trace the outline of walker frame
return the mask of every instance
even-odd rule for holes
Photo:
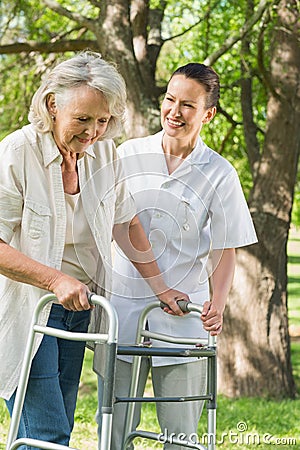
[[[161,302],[157,301],[145,307],[140,316],[138,323],[135,346],[130,346],[118,345],[117,355],[133,355],[132,373],[129,397],[120,397],[115,399],[115,403],[124,402],[128,403],[125,430],[123,438],[123,446],[122,450],[127,450],[130,444],[136,437],[140,437],[161,442],[160,438],[161,434],[140,430],[132,430],[135,402],[157,402],[164,401],[173,402],[202,400],[206,400],[207,416],[207,447],[199,443],[183,440],[176,437],[170,436],[164,441],[173,444],[180,445],[184,447],[205,450],[215,450],[216,444],[217,372],[217,356],[216,337],[208,335],[208,339],[178,337],[174,337],[160,333],[152,332],[146,329],[146,324],[149,313],[155,308],[164,306]],[[138,380],[142,356],[170,356],[189,357],[191,356],[207,358],[207,390],[205,395],[198,396],[176,397],[137,397]],[[155,347],[143,346],[143,338],[154,339],[175,344],[198,345],[203,345],[199,348],[183,348]],[[201,314],[203,307],[194,303],[183,301],[177,302],[184,312],[196,312]]]
[[[39,440],[38,439],[24,438],[16,439],[17,435],[29,377],[35,337],[37,333],[45,334],[63,339],[79,341],[90,341],[99,344],[106,344],[105,371],[103,396],[102,413],[101,442],[99,445],[99,450],[110,450],[113,404],[113,396],[116,354],[117,350],[118,320],[116,311],[111,304],[105,297],[94,294],[89,295],[89,302],[94,305],[98,305],[103,308],[107,315],[109,320],[108,331],[106,334],[94,333],[80,333],[61,330],[46,326],[42,326],[38,324],[40,314],[42,310],[48,303],[57,301],[57,298],[52,294],[45,294],[39,301],[35,309],[29,333],[26,347],[18,386],[15,399],[6,446],[6,450],[15,450],[22,445],[26,445],[45,450],[77,450],[67,446]]]

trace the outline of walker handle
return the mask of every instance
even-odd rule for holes
[[[176,302],[180,308],[182,312],[189,312],[189,304],[192,302],[182,299],[181,300],[177,300]],[[170,308],[169,307],[166,303],[162,302],[160,302],[160,306],[162,309],[166,307]]]

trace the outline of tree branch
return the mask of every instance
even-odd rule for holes
[[[147,30],[148,8],[148,1],[140,0],[132,0],[131,4],[130,13],[130,20],[132,32],[134,49],[136,58],[139,62],[145,59],[147,54],[147,50],[146,46],[147,40]]]
[[[73,27],[75,28],[70,29],[65,32],[61,34],[58,34],[51,38],[51,42],[57,42],[61,40],[66,40],[66,38],[72,34],[72,33],[77,32],[77,40],[81,40],[83,36],[87,33],[88,30],[84,27],[81,27],[80,25],[77,27]]]
[[[224,116],[233,127],[235,127],[239,125],[242,125],[242,122],[238,122],[234,120],[232,116],[223,109],[219,103],[218,103],[217,107],[217,111]]]
[[[228,130],[225,136],[222,141],[220,146],[218,150],[217,150],[219,154],[222,154],[225,148],[225,146],[236,127],[236,125],[232,125]]]
[[[73,40],[69,41],[45,42],[36,42],[18,43],[7,45],[0,46],[0,54],[17,54],[23,52],[28,53],[32,52],[49,53],[62,53],[68,51],[80,51],[89,48],[90,50],[99,51],[99,47],[96,40]]]
[[[73,21],[74,21],[82,25],[92,31],[95,32],[95,28],[96,28],[93,20],[82,15],[71,11],[64,7],[60,4],[54,0],[41,0],[42,2],[52,10],[58,13],[58,14],[66,17]]]
[[[263,23],[258,37],[257,44],[257,59],[258,67],[263,83],[265,86],[272,94],[275,98],[278,98],[278,95],[276,91],[273,86],[271,78],[270,73],[267,69],[264,62],[264,34],[267,24],[268,20],[269,22],[269,16],[267,21],[267,18]]]
[[[153,9],[149,9],[148,14],[148,24],[150,28],[148,33],[147,46],[147,50],[150,60],[152,73],[156,74],[155,73],[158,56],[159,56],[163,43],[161,35],[161,25],[163,21],[165,10],[167,4],[165,0],[160,0],[160,8]]]
[[[212,6],[208,8],[208,10],[203,17],[199,19],[199,20],[188,28],[182,31],[182,32],[165,39],[164,38],[164,42],[166,42],[182,36],[193,29],[207,18],[209,17],[211,13],[218,4],[220,3],[219,0],[217,0]]]
[[[13,11],[6,11],[5,18],[5,22],[3,26],[3,18],[1,21],[1,27],[2,27],[0,36],[3,37],[9,28],[10,28],[11,24],[17,15],[17,5],[15,5],[12,10]]]
[[[88,0],[90,4],[99,8],[101,7],[101,2],[96,0]]]
[[[272,1],[270,0],[261,0],[258,6],[256,11],[250,19],[245,23],[241,29],[239,34],[234,35],[228,38],[220,48],[205,59],[204,64],[213,65],[217,59],[218,59],[230,48],[237,42],[241,40],[252,28],[258,21],[261,17]]]
[[[147,20],[149,5],[149,0],[131,0],[130,13],[130,20],[132,28],[133,36],[139,36],[141,35],[146,37],[147,31]]]
[[[257,127],[254,119],[253,110],[253,95],[252,91],[253,87],[252,82],[251,58],[250,47],[251,43],[249,35],[245,35],[241,42],[241,71],[242,77],[240,81],[241,88],[240,92],[243,122],[243,129],[246,145],[247,154],[252,176],[252,179],[255,179],[257,169],[260,158],[260,146],[257,137]],[[251,17],[254,9],[254,4],[253,0],[247,0],[246,11],[246,17]]]

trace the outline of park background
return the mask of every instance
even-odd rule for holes
[[[259,244],[238,250],[236,275],[226,311],[224,330],[218,342],[219,384],[218,430],[236,430],[237,424],[246,420],[248,430],[296,439],[299,447],[299,347],[296,335],[299,325],[299,273],[286,273],[299,264],[299,251],[292,249],[299,241],[300,210],[299,161],[300,134],[299,130],[300,116],[299,87],[300,83],[299,2],[295,0],[97,0],[0,0],[0,13],[0,138],[27,123],[27,115],[33,93],[50,68],[58,62],[86,48],[100,52],[105,59],[116,63],[126,82],[128,95],[128,120],[121,140],[134,136],[140,136],[159,130],[159,106],[169,76],[178,66],[194,61],[203,62],[214,67],[221,77],[221,95],[217,115],[202,134],[206,143],[229,160],[238,171],[259,238]],[[84,370],[76,427],[83,424],[80,434],[75,434],[79,447],[94,448],[85,439],[95,440],[95,431],[88,437],[89,424],[94,427],[94,382],[89,370]],[[4,408],[0,413],[0,427],[7,427]],[[283,442],[275,448],[285,448],[294,442]],[[221,446],[225,448],[235,445],[227,439]],[[82,413],[80,407],[81,397],[85,406]],[[87,369],[90,364],[89,354],[86,359]],[[288,260],[288,245],[291,252]]]

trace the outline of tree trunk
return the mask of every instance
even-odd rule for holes
[[[241,75],[242,75],[240,84],[241,86],[241,102],[243,121],[243,127],[249,164],[253,180],[255,178],[260,158],[260,147],[257,135],[257,127],[253,115],[253,94],[252,96],[253,88],[252,77],[253,71],[251,65],[250,49],[251,45],[251,38],[249,34],[241,40]],[[251,17],[254,12],[254,0],[247,0],[245,17]]]
[[[288,330],[287,301],[287,244],[300,144],[299,124],[300,120],[299,96],[300,53],[297,37],[298,18],[296,1],[283,0],[279,3],[278,14],[278,23],[274,33],[270,72],[267,77],[270,90],[270,94],[267,111],[267,130],[261,159],[250,200],[250,207],[258,235],[259,243],[248,248],[239,250],[237,256],[237,265],[233,288],[225,315],[223,335],[219,338],[219,390],[229,396],[270,396],[278,398],[296,396],[290,357],[290,342]]]
[[[125,125],[126,138],[129,138],[146,135],[159,129],[159,111],[158,99],[156,93],[155,78],[148,75],[150,71],[143,70],[144,66],[148,64],[147,49],[145,40],[139,39],[136,32],[132,36],[132,30],[130,20],[130,1],[118,0],[103,1],[101,18],[102,17],[95,32],[99,45],[103,57],[116,62],[119,70],[126,82],[128,99],[127,104],[128,121]],[[141,7],[140,16],[148,14],[142,1]],[[136,41],[136,50],[133,46]],[[140,47],[144,44],[144,50]]]

